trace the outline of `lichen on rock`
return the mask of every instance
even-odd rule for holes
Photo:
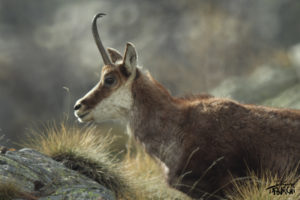
[[[74,199],[78,200],[82,199],[87,200],[97,200],[101,199],[106,200],[112,200],[116,199],[114,193],[108,189],[91,179],[75,171],[66,168],[63,164],[56,161],[51,158],[31,149],[26,148],[18,151],[8,151],[3,154],[0,154],[0,186],[7,184],[13,185],[20,191],[14,197],[17,199],[45,199],[49,200],[70,199]],[[12,196],[11,199],[15,199]]]

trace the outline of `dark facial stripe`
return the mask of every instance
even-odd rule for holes
[[[127,81],[130,76],[130,73],[126,70],[125,66],[121,64],[122,65],[116,66],[104,66],[102,69],[102,76],[101,80],[93,91],[92,93],[91,93],[83,99],[82,99],[81,103],[85,105],[87,110],[90,110],[95,108],[101,101],[109,96],[122,85]],[[103,79],[109,74],[113,74],[117,81],[116,85],[112,87],[108,87],[103,84]],[[139,77],[139,72],[137,69],[136,73],[136,77],[135,78]]]
[[[130,73],[129,73],[124,65],[124,64],[119,67],[121,73],[127,78],[132,74]]]
[[[82,104],[84,104],[85,105],[87,109],[92,109],[100,102],[105,98],[109,96],[112,92],[111,90],[105,87],[102,86],[104,85],[100,83],[95,90],[91,93],[85,98],[82,100]]]

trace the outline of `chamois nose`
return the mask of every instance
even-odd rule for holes
[[[74,110],[79,110],[81,107],[82,105],[83,104],[79,103],[74,106]]]

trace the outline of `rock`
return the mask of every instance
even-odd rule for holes
[[[291,47],[288,53],[289,58],[292,64],[296,67],[298,75],[299,78],[300,76],[300,43],[297,43],[299,44],[292,46],[294,47]]]
[[[210,92],[215,96],[222,97],[231,98],[238,101],[243,103],[260,104],[270,105],[277,106],[286,105],[279,102],[279,95],[285,91],[291,90],[293,91],[298,89],[291,89],[299,84],[299,80],[296,67],[290,67],[268,66],[261,66],[248,77],[234,77],[226,80],[217,87]],[[288,92],[290,96],[291,95],[298,96],[292,99],[300,99],[300,92],[296,93]],[[275,99],[273,104],[273,98],[277,98]]]
[[[48,200],[75,199],[78,200],[114,200],[116,199],[113,193],[109,190],[96,182],[77,172],[66,168],[63,164],[55,161],[49,157],[42,154],[34,150],[26,148],[18,151],[8,151],[4,154],[0,154],[0,178],[1,182],[0,184],[11,183],[17,186],[21,191],[37,196],[39,200],[47,199]]]
[[[270,106],[277,107],[287,108],[300,109],[300,84],[297,84],[287,89],[280,93],[275,97],[267,100],[262,103],[264,105]]]

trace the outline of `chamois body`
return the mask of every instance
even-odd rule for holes
[[[148,152],[161,160],[169,169],[168,180],[171,185],[195,198],[203,196],[203,192],[214,193],[219,189],[228,186],[233,177],[246,177],[249,169],[259,173],[269,170],[274,174],[283,175],[289,170],[294,169],[300,160],[300,111],[296,110],[280,109],[259,106],[240,104],[232,100],[203,96],[187,98],[174,98],[158,83],[150,77],[141,74],[132,85],[133,104],[129,119],[130,128],[135,137],[144,144]],[[178,178],[183,179],[178,184]],[[222,191],[215,193],[222,195]]]
[[[148,74],[141,71],[137,66],[137,54],[134,45],[128,42],[123,57],[116,49],[108,49],[109,55],[105,51],[97,31],[96,19],[104,15],[100,13],[94,17],[92,28],[95,40],[103,59],[105,65],[102,69],[101,78],[98,84],[82,98],[77,101],[74,108],[76,116],[80,122],[92,121],[99,122],[115,119],[125,121],[134,137],[145,145],[147,152],[164,163],[168,170],[167,178],[170,185],[186,193],[195,198],[202,197],[206,194],[207,199],[216,199],[220,196],[224,196],[224,189],[230,187],[230,182],[234,177],[246,177],[249,170],[253,170],[259,175],[269,170],[272,174],[282,176],[296,168],[300,160],[300,110],[279,109],[260,106],[241,104],[231,100],[204,95],[178,98],[171,96],[168,91]]]

